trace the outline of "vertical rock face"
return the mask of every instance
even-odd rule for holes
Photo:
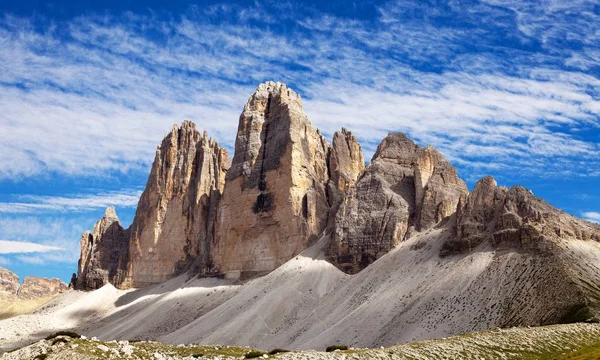
[[[365,170],[354,188],[350,189],[336,216],[332,242],[328,251],[330,260],[343,271],[355,273],[361,270],[394,247],[413,232],[419,230],[427,230],[454,212],[461,196],[468,193],[466,185],[458,177],[455,169],[434,149],[429,147],[422,149],[404,134],[391,133],[382,141],[373,157],[372,162]]]
[[[260,85],[248,101],[240,117],[235,147],[235,153],[220,206],[214,261],[217,271],[232,276],[246,276],[271,271],[306,248],[309,243],[323,232],[327,224],[329,207],[326,191],[329,175],[327,159],[331,147],[320,133],[313,127],[304,113],[300,96],[280,83],[268,82]]]
[[[347,130],[344,127],[341,131],[334,133],[329,163],[332,184],[338,189],[345,192],[356,183],[358,177],[364,169],[364,159],[361,147],[356,138]]]
[[[24,279],[22,286],[18,289],[18,299],[33,299],[51,296],[61,293],[67,290],[67,284],[57,278],[40,278],[29,276]]]
[[[126,285],[137,287],[164,281],[187,268],[195,261],[202,272],[209,266],[209,248],[213,240],[217,205],[224,187],[225,175],[230,165],[230,161],[227,152],[205,134],[200,134],[192,122],[186,121],[180,127],[174,126],[172,132],[166,136],[157,150],[156,155],[146,187],[140,199],[131,229],[130,250],[130,260]]]
[[[139,287],[164,281],[194,265],[197,272],[206,272],[210,265],[210,246],[213,241],[216,222],[216,213],[230,161],[227,152],[206,134],[200,134],[193,123],[185,120],[179,128],[176,124],[158,148],[145,189],[140,199],[133,222],[129,229],[123,229],[119,223],[113,208],[109,208],[101,221],[97,223],[93,233],[86,232],[81,239],[81,251],[76,288],[89,290],[98,288],[109,282],[118,287]]]
[[[335,220],[335,216],[349,189],[353,187],[365,168],[363,155],[361,147],[356,138],[347,130],[344,127],[342,130],[334,133],[332,145],[329,157],[329,168],[330,180],[328,186],[328,195],[331,209],[328,223],[332,226]]]
[[[7,296],[16,295],[17,291],[19,287],[19,277],[14,273],[6,268],[0,267],[0,298]]]
[[[418,152],[416,160],[414,164],[415,192],[417,224],[419,230],[429,229],[446,217],[452,215],[456,210],[457,202],[460,197],[467,194],[468,190],[465,183],[459,178],[456,170],[437,150],[429,146]]]
[[[77,284],[76,288],[85,290],[97,289],[108,283],[117,284],[122,283],[125,278],[129,246],[128,241],[129,231],[124,229],[121,225],[113,206],[107,208],[102,219],[95,224],[93,233],[86,231],[83,235],[80,241],[81,247],[81,253],[78,267]]]

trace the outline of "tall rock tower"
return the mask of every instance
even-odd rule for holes
[[[206,134],[200,134],[191,121],[184,121],[181,127],[175,126],[162,142],[158,149],[146,187],[140,199],[130,231],[130,259],[127,282],[124,286],[139,287],[167,280],[177,273],[187,269],[195,260],[203,272],[209,265],[210,246],[213,240],[217,206],[224,186],[225,175],[230,165],[228,153]]]
[[[281,83],[268,82],[260,85],[247,102],[240,117],[232,165],[227,175],[223,197],[220,204],[214,258],[215,270],[230,277],[248,277],[271,271],[303,250],[323,233],[327,225],[329,207],[326,186],[329,179],[328,158],[331,147],[318,130],[313,127],[302,109],[302,102],[299,95]]]

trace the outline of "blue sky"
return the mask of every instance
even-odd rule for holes
[[[92,228],[109,204],[115,206],[124,226],[131,224],[137,200],[145,184],[156,147],[173,124],[189,118],[232,152],[239,113],[256,86],[265,80],[284,81],[302,95],[308,118],[328,136],[343,126],[356,133],[368,158],[388,131],[404,131],[422,145],[434,145],[454,163],[471,189],[479,178],[492,174],[502,186],[522,184],[561,209],[592,221],[600,222],[600,5],[595,1],[516,1],[512,0],[450,1],[401,0],[397,1],[220,2],[146,1],[22,1],[0,1],[0,264],[21,275],[57,276],[67,280],[76,269],[81,232]]]

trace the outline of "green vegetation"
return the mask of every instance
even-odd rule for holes
[[[326,352],[332,352],[336,350],[348,350],[348,346],[344,345],[331,345],[326,348]]]
[[[22,299],[10,300],[0,300],[0,320],[3,320],[12,317],[20,315],[28,314],[36,310],[48,302],[52,300],[55,296],[50,296],[36,299],[26,300]]]
[[[378,358],[425,359],[446,359],[450,358],[475,359],[563,360],[572,359],[577,360],[600,359],[600,324],[590,323],[489,330],[442,339],[413,342],[386,348],[348,350],[346,345],[334,345],[327,347],[326,352],[340,350],[341,352],[329,354],[328,359],[344,358],[359,360]],[[135,343],[125,344],[114,341],[106,342],[80,338],[76,333],[62,331],[49,336],[47,340],[36,343],[25,352],[26,356],[21,356],[18,349],[16,355],[10,359],[33,358],[42,360],[46,358],[42,352],[48,351],[49,357],[66,358],[106,359],[119,351],[122,355],[127,347],[131,358],[150,359],[157,353],[169,358],[181,359],[187,357],[197,358],[246,359],[256,359],[270,354],[276,359],[280,353],[288,352],[284,349],[274,349],[268,353],[248,347],[182,345],[175,346],[151,341],[140,341]],[[315,355],[325,357],[325,353],[305,352],[292,351],[299,354],[301,358],[308,359]],[[64,342],[70,345],[50,348],[51,344],[58,344]]]
[[[249,359],[262,357],[262,356],[267,354],[268,353],[257,350],[254,350],[249,352],[245,355],[246,360],[247,359]]]

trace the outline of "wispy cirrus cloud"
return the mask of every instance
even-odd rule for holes
[[[98,175],[110,172],[146,172],[156,145],[174,122],[191,119],[231,150],[240,110],[257,83],[266,80],[283,80],[301,92],[309,118],[329,136],[343,125],[358,134],[368,158],[387,131],[404,131],[423,144],[433,144],[472,177],[490,172],[542,176],[599,176],[599,140],[585,135],[599,130],[600,82],[589,61],[599,49],[585,26],[599,24],[592,2],[578,1],[566,5],[550,0],[529,7],[520,2],[479,1],[467,5],[446,1],[433,6],[412,0],[401,0],[377,4],[377,18],[366,20],[319,13],[290,4],[280,7],[214,6],[205,11],[194,8],[181,17],[169,19],[131,14],[80,17],[60,26],[41,26],[33,20],[6,16],[0,23],[0,90],[0,178],[28,176],[46,172],[59,172],[69,176]],[[225,20],[216,24],[213,16],[225,14]],[[24,208],[59,205],[42,203]],[[572,19],[578,12],[582,19]]]
[[[61,248],[54,246],[50,246],[31,242],[0,240],[0,254],[30,253],[40,253],[52,251],[65,250]]]
[[[120,191],[110,192],[98,194],[91,194],[68,196],[46,196],[24,195],[16,195],[19,201],[11,202],[0,202],[0,213],[22,214],[26,213],[53,212],[77,212],[109,207],[110,206],[131,207],[135,207],[141,195],[142,191],[138,190],[122,190]]]
[[[600,224],[600,212],[584,212],[582,215],[583,218],[591,222],[595,222]]]

